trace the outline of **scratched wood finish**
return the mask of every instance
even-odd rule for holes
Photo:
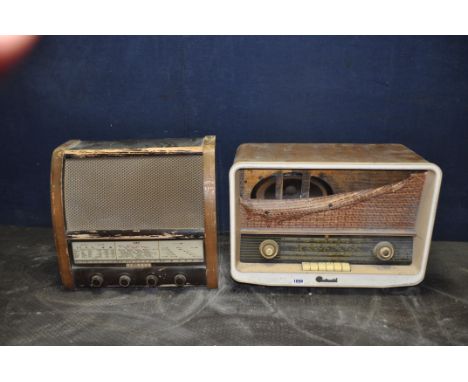
[[[202,147],[204,138],[167,138],[163,139],[130,140],[108,141],[77,141],[77,143],[68,147],[67,151],[86,150],[93,150],[97,151],[114,149],[112,150],[132,150],[143,149],[168,148],[187,147],[191,148],[198,147]]]
[[[167,139],[153,140],[131,141],[77,141],[65,151],[65,156],[80,158],[106,156],[148,155],[155,155],[176,154],[180,155],[187,154],[199,154],[203,153],[203,139],[197,138],[192,139]]]
[[[300,143],[248,143],[240,145],[237,151],[235,162],[253,162],[257,163],[268,162],[303,162],[326,163],[394,163],[427,163],[424,159],[414,152],[401,144],[322,144]]]
[[[65,288],[70,289],[74,287],[74,283],[68,250],[65,226],[65,220],[63,202],[63,171],[64,153],[67,148],[77,143],[79,141],[68,141],[54,150],[51,162],[51,211],[54,236],[56,246],[59,270],[62,282]]]
[[[208,288],[217,288],[218,284],[218,270],[217,229],[216,196],[215,153],[215,136],[207,136],[204,140],[203,147],[204,169],[204,199],[205,243],[206,275]]]

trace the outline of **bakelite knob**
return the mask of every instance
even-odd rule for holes
[[[279,251],[279,246],[277,242],[273,240],[268,239],[263,241],[262,242],[259,247],[260,254],[266,259],[272,259],[278,255]]]
[[[183,286],[185,285],[187,280],[186,281],[186,276],[182,274],[177,274],[174,278],[174,282],[176,286]]]
[[[123,287],[127,287],[129,286],[131,282],[131,278],[127,275],[121,275],[119,279],[119,285]]]
[[[379,259],[383,261],[388,261],[392,259],[395,253],[395,250],[393,246],[390,242],[384,241],[383,242],[379,242],[374,248],[373,252],[375,256]]]
[[[155,287],[157,285],[158,281],[158,277],[155,275],[148,275],[146,278],[146,285],[149,287]]]
[[[103,276],[99,274],[96,274],[91,277],[91,284],[90,282],[91,287],[96,288],[97,288],[101,287],[104,281]]]

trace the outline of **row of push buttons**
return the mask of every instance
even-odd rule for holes
[[[337,272],[351,272],[351,267],[349,263],[341,262],[302,262],[302,271],[314,271]]]

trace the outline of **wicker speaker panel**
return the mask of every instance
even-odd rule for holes
[[[66,158],[64,168],[64,200],[66,227],[68,231],[175,229],[203,229],[204,225],[203,162],[203,155],[155,155],[152,156],[104,157],[88,158]]]
[[[414,173],[405,180],[382,188],[380,192],[371,190],[346,194],[340,194],[309,200],[286,200],[258,201],[241,200],[240,213],[240,228],[302,228],[325,229],[399,229],[414,230],[420,198],[426,177],[426,173]],[[271,209],[265,208],[264,205],[269,205]]]

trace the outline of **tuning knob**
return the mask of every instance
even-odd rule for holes
[[[158,277],[155,275],[151,275],[153,274],[146,276],[146,285],[149,287],[155,287],[157,285],[158,281]]]
[[[91,277],[90,286],[94,288],[97,288],[101,287],[104,281],[103,276],[99,274],[96,274]]]
[[[277,256],[279,252],[279,246],[277,242],[269,239],[270,240],[266,240],[262,241],[259,247],[260,254],[266,259],[270,260]]]
[[[131,279],[128,275],[121,275],[119,279],[119,285],[123,287],[128,287],[130,285]]]
[[[174,281],[175,285],[180,287],[185,285],[187,280],[186,281],[186,276],[182,274],[178,274],[174,277]]]
[[[375,256],[379,259],[383,261],[388,261],[392,259],[395,253],[395,251],[394,247],[391,243],[386,241],[381,241],[383,242],[380,242],[374,247],[373,252]]]

